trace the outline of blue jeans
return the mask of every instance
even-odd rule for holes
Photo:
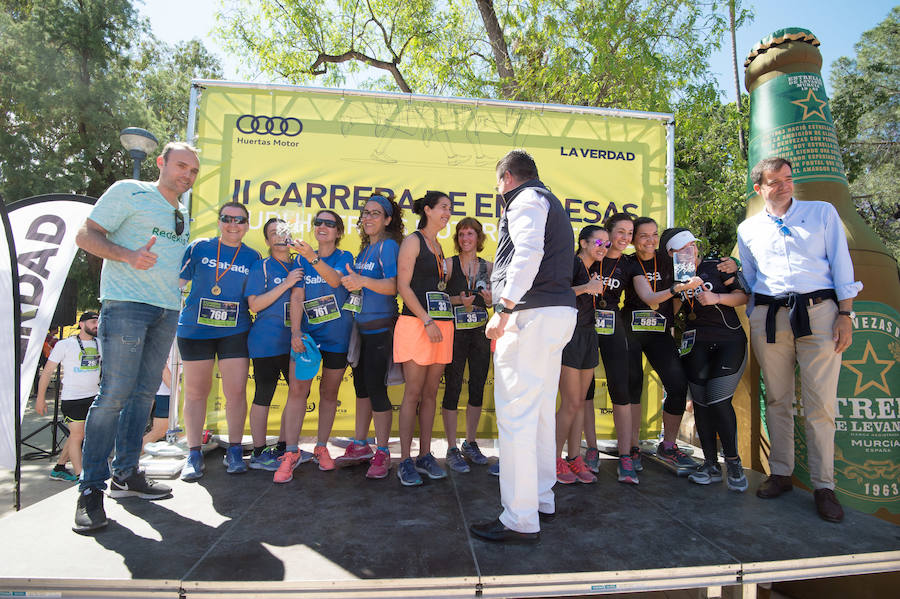
[[[87,488],[105,489],[105,482],[110,476],[107,460],[114,446],[116,450],[112,468],[120,478],[127,478],[137,469],[142,445],[142,439],[149,417],[152,404],[160,384],[163,368],[173,342],[178,320],[178,311],[165,309],[141,303],[109,300],[102,305],[99,322],[99,333],[102,361],[102,376],[99,394],[89,409],[85,425],[85,438],[83,448],[83,470],[80,486],[81,491]]]

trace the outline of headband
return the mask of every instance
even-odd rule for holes
[[[391,217],[393,214],[393,207],[388,199],[383,196],[379,195],[372,195],[369,199],[378,203],[384,208],[386,217]]]

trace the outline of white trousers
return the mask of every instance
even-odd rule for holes
[[[497,340],[494,357],[494,397],[499,433],[500,459],[501,522],[512,530],[529,533],[540,531],[538,510],[548,513],[556,511],[552,487],[556,480],[555,455],[555,410],[561,363],[561,352],[573,334],[577,313],[574,308],[558,306],[517,311],[509,317],[503,336]]]

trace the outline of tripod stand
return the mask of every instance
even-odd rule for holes
[[[52,420],[48,422],[21,439],[21,445],[35,450],[22,455],[22,459],[33,460],[47,458],[57,455],[69,434],[69,430],[59,419],[59,414],[61,379],[61,368],[57,364],[56,371],[56,384],[54,390],[54,407]],[[27,442],[48,428],[51,430],[51,444],[49,449],[44,449]],[[62,338],[64,328],[59,326],[58,337]]]

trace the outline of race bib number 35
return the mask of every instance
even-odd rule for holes
[[[473,329],[484,325],[487,321],[488,317],[487,310],[477,306],[473,307],[472,311],[467,312],[463,306],[454,306],[455,326],[457,330]]]
[[[223,301],[206,298],[201,298],[198,313],[197,323],[201,325],[220,327],[236,327],[238,319],[239,302]]]

